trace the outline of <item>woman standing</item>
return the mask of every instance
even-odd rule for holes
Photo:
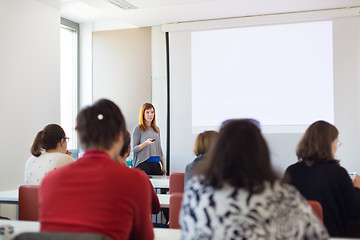
[[[193,172],[193,176],[186,187],[183,199],[180,220],[182,232],[182,239],[322,239],[329,239],[326,230],[318,218],[313,213],[311,208],[296,189],[289,185],[281,183],[271,167],[269,149],[257,126],[248,120],[231,120],[222,128],[214,145],[207,154],[202,162],[197,165]]]
[[[160,135],[160,131],[156,124],[156,119],[155,110],[154,106],[150,103],[146,103],[142,105],[139,116],[139,124],[133,131],[132,137],[133,141],[133,151],[134,155],[133,162],[133,166],[140,169],[144,171],[149,175],[161,175],[166,174],[166,167],[165,167],[163,154],[161,146]],[[162,168],[160,166],[159,162],[161,162]]]
[[[29,158],[26,162],[25,167],[25,184],[32,185],[40,185],[42,179],[46,175],[51,171],[58,168],[70,163],[74,161],[72,157],[68,155],[70,152],[67,151],[67,142],[69,139],[65,134],[64,130],[60,126],[56,124],[49,124],[42,130],[37,134],[31,147],[31,152],[33,156]]]
[[[296,152],[299,162],[289,166],[285,173],[285,180],[294,185],[307,200],[314,200],[319,202],[322,206],[323,212],[324,224],[332,237],[348,237],[352,235],[350,221],[360,219],[360,177],[356,175],[353,183],[344,167],[339,166],[339,161],[334,157],[339,144],[338,131],[336,127],[324,121],[317,121],[309,126],[299,143]]]

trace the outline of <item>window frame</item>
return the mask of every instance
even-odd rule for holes
[[[60,26],[61,28],[64,27],[72,29],[76,31],[77,44],[76,71],[77,71],[76,78],[77,78],[76,83],[76,95],[77,93],[76,100],[75,108],[76,115],[78,114],[79,110],[79,96],[80,92],[79,87],[80,83],[79,58],[80,50],[79,52],[80,46],[80,36],[79,38],[80,27],[79,23],[74,22],[65,18],[61,17]],[[76,137],[74,137],[73,141],[75,141],[75,148],[73,148],[67,149],[71,152],[73,153],[70,155],[76,159],[78,157],[79,151],[79,147],[78,143],[77,134]]]

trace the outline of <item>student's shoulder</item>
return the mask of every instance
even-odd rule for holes
[[[338,164],[334,163],[333,164],[329,164],[331,169],[335,172],[337,173],[337,175],[341,178],[346,177],[344,178],[349,178],[349,174],[347,170],[343,167]]]
[[[318,163],[318,166],[322,168],[325,171],[338,172],[343,174],[346,173],[347,175],[347,173],[346,169],[341,166],[336,162],[332,161],[325,161]]]
[[[55,153],[46,153],[46,158],[60,159],[61,161],[61,159],[70,160],[74,161],[74,158],[71,156],[67,154],[58,152],[53,152]]]
[[[134,128],[132,133],[133,135],[136,134],[140,134],[141,132],[140,124],[138,125]]]
[[[70,163],[63,166],[57,167],[55,167],[54,170],[53,170],[46,174],[41,183],[41,185],[46,184],[44,183],[52,184],[60,181],[60,180],[65,178],[69,176],[69,174],[67,173],[71,172],[72,169],[70,165],[74,164],[72,163]]]
[[[298,169],[303,167],[304,165],[302,161],[298,162],[297,162],[287,167],[286,172],[290,172],[295,170],[296,171]]]
[[[126,167],[127,168],[126,173],[126,180],[131,186],[132,189],[136,189],[144,194],[145,194],[145,190],[147,193],[150,188],[152,186],[149,178],[146,173],[142,171],[137,169],[133,169]]]
[[[141,182],[148,182],[149,180],[149,178],[145,172],[141,170],[130,168],[128,168],[129,176],[130,177],[137,180]]]
[[[139,124],[136,126],[135,127],[133,130],[134,131],[140,131],[140,124]]]
[[[66,154],[62,154],[62,157],[68,161],[71,161],[72,162],[76,160],[70,155]]]
[[[27,164],[29,164],[36,161],[37,157],[36,157],[32,155],[31,156],[27,158],[26,163]]]
[[[299,193],[297,189],[292,185],[282,181],[276,180],[271,187],[274,191],[281,192],[285,192],[289,195],[299,195]]]
[[[126,166],[121,164],[114,161],[114,165],[113,163],[112,166],[109,166],[109,171],[113,171],[114,175],[121,178],[126,177],[127,180],[132,181],[141,182],[146,181],[150,181],[147,179],[149,179],[145,172],[137,169],[130,168]]]

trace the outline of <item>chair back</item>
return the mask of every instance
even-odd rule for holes
[[[184,182],[185,174],[183,173],[177,173],[173,172],[175,173],[171,173],[169,179],[169,192],[170,194],[175,193],[183,193],[184,191]]]
[[[314,212],[321,221],[322,223],[323,221],[323,212],[321,204],[317,201],[309,200],[307,201],[308,203],[312,208]]]
[[[169,228],[176,229],[180,229],[179,218],[182,201],[183,197],[183,193],[174,193],[170,195],[169,210]]]
[[[38,192],[39,186],[35,185],[21,185],[19,188],[19,195],[18,214],[18,218],[19,220],[30,221],[38,221],[39,219],[39,212],[38,214],[39,209]]]

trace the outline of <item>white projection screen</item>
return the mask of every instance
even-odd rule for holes
[[[254,118],[260,121],[262,131],[270,149],[273,165],[280,174],[291,164],[297,161],[295,153],[296,146],[308,125],[317,120],[325,120],[334,124],[340,131],[340,139],[343,145],[337,152],[337,156],[350,173],[357,170],[358,149],[360,129],[358,110],[360,106],[359,79],[360,19],[356,17],[322,21],[307,21],[283,24],[250,26],[196,31],[182,29],[169,32],[169,52],[170,142],[170,172],[184,172],[185,166],[195,158],[193,151],[194,144],[197,134],[203,130],[218,129],[222,121],[229,118]]]
[[[191,32],[191,84],[192,130],[194,134],[210,129],[218,129],[222,121],[232,118],[254,118],[260,121],[263,132],[302,132],[311,123],[319,119],[323,119],[333,123],[334,119],[333,70],[332,21],[321,21],[323,22],[300,23],[238,28],[207,31]]]

